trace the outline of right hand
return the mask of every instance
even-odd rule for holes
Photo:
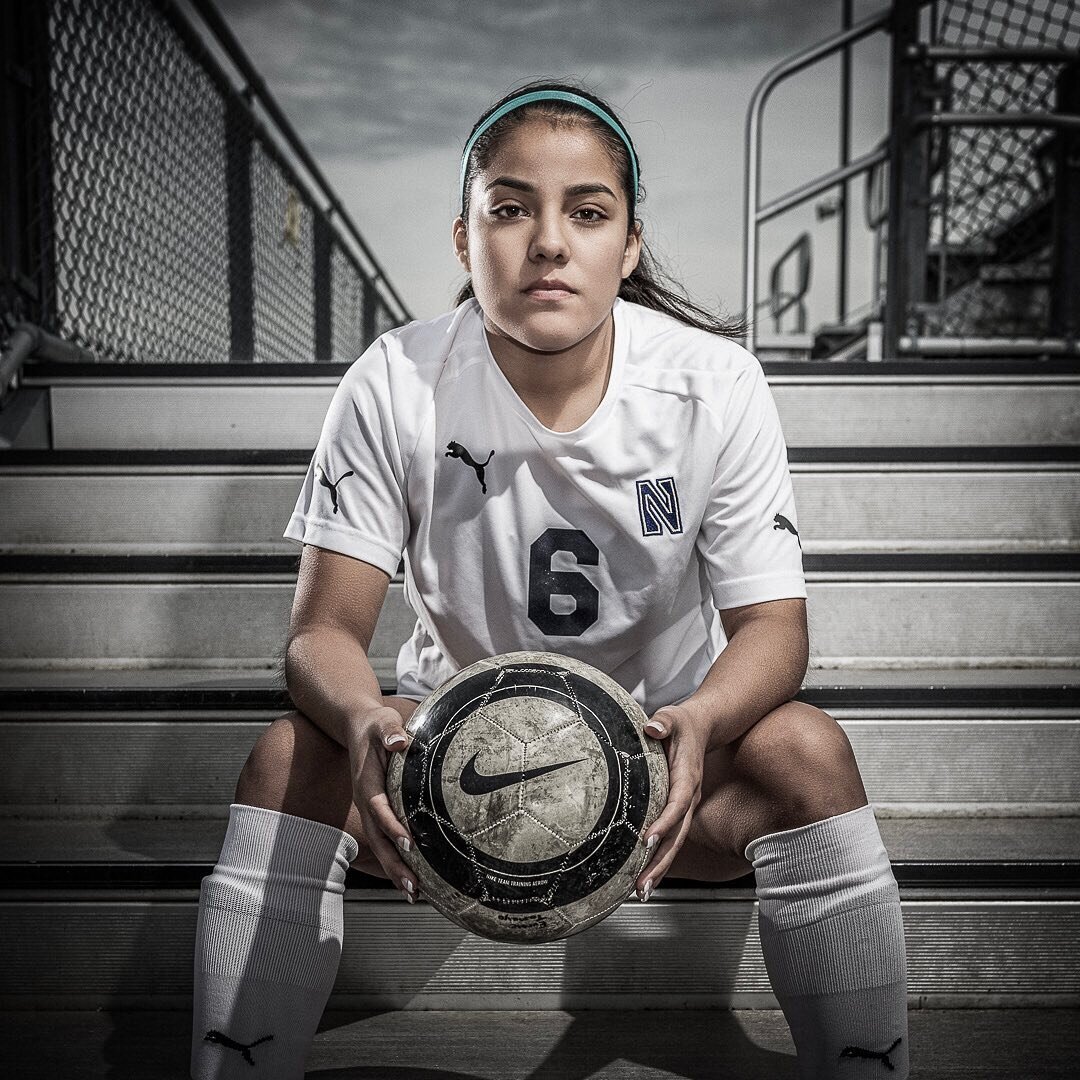
[[[401,843],[405,842],[411,847],[414,841],[405,825],[395,816],[386,792],[386,777],[390,754],[405,752],[410,742],[400,714],[390,706],[382,706],[367,713],[351,727],[349,751],[354,802],[359,812],[367,844],[387,876],[411,903],[418,894],[418,883],[415,875],[400,857]]]

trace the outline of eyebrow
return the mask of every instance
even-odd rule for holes
[[[598,183],[587,183],[570,186],[565,189],[565,194],[571,196],[593,194],[606,194],[614,198],[618,198],[608,186]],[[509,176],[500,176],[486,185],[485,190],[490,190],[497,186],[505,186],[525,192],[534,194],[538,191],[535,186],[525,181]]]

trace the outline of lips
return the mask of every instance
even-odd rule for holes
[[[559,279],[542,279],[532,283],[523,290],[526,294],[538,299],[561,299],[573,294],[575,290]]]

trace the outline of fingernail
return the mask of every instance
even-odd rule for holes
[[[652,894],[653,888],[652,880],[648,879],[643,887],[641,897],[641,902],[647,902]]]
[[[406,891],[405,898],[409,904],[415,904],[415,900],[414,896],[410,893]]]
[[[646,845],[647,851],[651,851],[655,847],[659,840],[659,836],[656,834],[652,834],[647,838]]]
[[[657,723],[649,722],[645,726],[650,733],[658,737],[662,737],[664,734],[664,730],[662,726]]]
[[[407,836],[398,836],[396,842],[401,851],[407,853],[412,850],[411,842]]]
[[[399,732],[386,737],[385,742],[386,747],[390,747],[403,744],[407,741],[405,736]]]
[[[413,884],[409,878],[403,875],[400,880],[407,894],[411,894],[414,892],[414,888]]]

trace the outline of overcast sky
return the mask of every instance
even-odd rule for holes
[[[840,0],[717,0],[713,3],[663,0],[583,0],[579,3],[506,0],[218,0],[222,13],[341,198],[415,317],[428,318],[448,309],[464,277],[452,255],[449,226],[458,208],[456,186],[461,148],[475,120],[494,101],[520,82],[542,77],[578,79],[611,102],[626,123],[640,155],[646,197],[639,210],[652,248],[697,300],[732,313],[741,309],[744,128],[749,98],[764,73],[795,50],[833,34],[840,26]],[[830,63],[783,86],[770,101],[765,114],[764,199],[768,199],[837,164],[838,64]],[[818,224],[812,204],[769,227],[763,268],[805,227],[812,232],[814,260],[811,323],[832,319],[835,219]],[[886,56],[880,35],[855,52],[855,154],[869,148],[884,131]],[[857,228],[853,242],[861,262],[869,243]],[[856,2],[856,19],[882,5]]]

